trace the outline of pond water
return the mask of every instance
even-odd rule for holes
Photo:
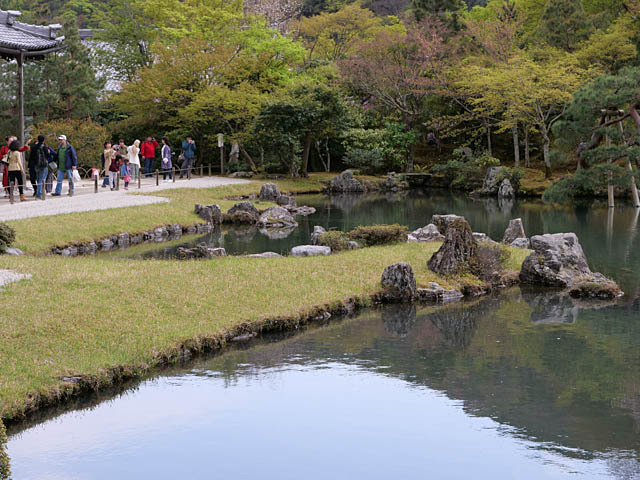
[[[250,345],[173,370],[108,397],[86,399],[85,405],[10,436],[9,448],[15,479],[253,478],[312,479],[394,478],[481,479],[640,479],[640,324],[637,310],[619,306],[574,304],[566,298],[515,289],[499,296],[438,308],[417,309],[413,306],[391,306],[313,328],[302,334],[256,340]]]
[[[360,224],[400,222],[414,228],[425,225],[433,213],[454,213],[466,216],[475,231],[484,231],[498,240],[510,218],[522,217],[528,234],[574,231],[579,235],[593,269],[615,278],[628,295],[607,304],[573,300],[560,292],[513,289],[491,297],[442,307],[393,306],[365,311],[353,318],[338,320],[294,334],[257,339],[213,358],[203,358],[116,391],[78,400],[64,411],[50,411],[10,431],[9,450],[15,479],[210,478],[309,478],[566,479],[640,479],[640,265],[637,210],[622,206],[610,210],[597,203],[576,207],[548,207],[535,200],[504,204],[489,200],[476,201],[442,192],[432,195],[415,192],[402,196],[312,197],[308,203],[319,209],[288,238],[269,241],[258,232],[250,239],[234,239],[231,231],[215,241],[236,253],[288,250],[292,245],[306,243],[314,224],[348,230]]]

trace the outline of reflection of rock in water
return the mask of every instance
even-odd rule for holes
[[[270,239],[275,240],[283,239],[288,237],[294,232],[296,227],[290,227],[288,228],[284,228],[270,229],[262,228],[259,230],[261,234],[266,236]]]
[[[616,304],[616,300],[573,299],[566,290],[560,291],[532,289],[521,288],[522,296],[525,301],[533,310],[530,316],[531,322],[537,324],[560,323],[575,323],[579,313],[582,310],[605,308]]]
[[[498,198],[498,205],[500,209],[505,215],[509,215],[513,208],[514,204],[514,199],[512,198]]]
[[[403,202],[406,200],[407,195],[408,195],[406,191],[401,191],[403,192],[385,192],[384,197],[385,201],[390,202],[388,203]]]
[[[461,347],[465,348],[470,344],[477,325],[476,320],[476,313],[474,313],[472,308],[445,308],[428,315],[431,322],[442,332],[445,345],[452,347]]]
[[[240,242],[244,242],[248,243],[253,240],[258,230],[255,225],[245,225],[241,226],[236,226],[228,231],[227,234],[232,239],[234,239]]]
[[[610,456],[606,461],[608,470],[613,474],[614,478],[621,480],[636,480],[640,478],[640,461],[636,458],[628,456],[625,458],[620,451],[620,455]]]
[[[416,320],[416,306],[413,304],[392,304],[383,306],[381,318],[385,328],[390,333],[402,337],[406,336],[415,324]]]
[[[206,243],[210,247],[214,247],[221,246],[223,237],[222,234],[222,230],[219,226],[215,226],[208,234],[198,239],[194,244]]]
[[[330,198],[331,205],[336,207],[344,211],[349,211],[356,207],[364,198],[366,196],[362,194],[343,194],[341,195],[332,195]]]

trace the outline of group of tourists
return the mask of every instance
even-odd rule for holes
[[[57,151],[48,146],[43,135],[39,135],[36,142],[32,144],[32,139],[28,139],[25,145],[21,145],[16,136],[6,137],[6,144],[0,147],[0,169],[5,196],[10,196],[10,188],[17,186],[21,201],[25,201],[24,190],[26,175],[22,153],[28,152],[27,168],[35,197],[42,198],[45,193],[50,191],[54,178],[57,186],[52,196],[60,196],[65,175],[69,180],[69,195],[74,195],[75,183],[81,179],[77,171],[78,161],[76,150],[68,141],[66,135],[59,135],[58,140],[59,144]],[[129,182],[140,175],[141,161],[145,177],[152,176],[157,151],[160,147],[160,165],[163,176],[163,183],[173,180],[173,152],[167,136],[161,139],[162,146],[150,135],[143,142],[136,140],[128,147],[122,138],[114,146],[110,141],[104,142],[104,150],[101,156],[101,164],[104,175],[103,188],[109,187],[114,191],[119,177],[123,180],[125,190],[128,190]],[[181,179],[185,174],[189,176],[195,159],[196,145],[192,137],[188,136],[182,144],[180,175]]]

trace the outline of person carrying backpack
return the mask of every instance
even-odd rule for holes
[[[35,178],[32,183],[35,181],[34,188],[35,194],[33,195],[42,199],[43,193],[42,189],[47,177],[49,170],[49,163],[50,155],[49,148],[45,143],[45,138],[42,134],[37,137],[37,142],[31,149],[29,162],[30,174],[31,176],[31,167],[32,163],[35,174]]]

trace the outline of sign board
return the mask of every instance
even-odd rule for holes
[[[221,148],[224,146],[224,135],[221,133],[219,133],[217,137],[218,139],[218,147]]]

